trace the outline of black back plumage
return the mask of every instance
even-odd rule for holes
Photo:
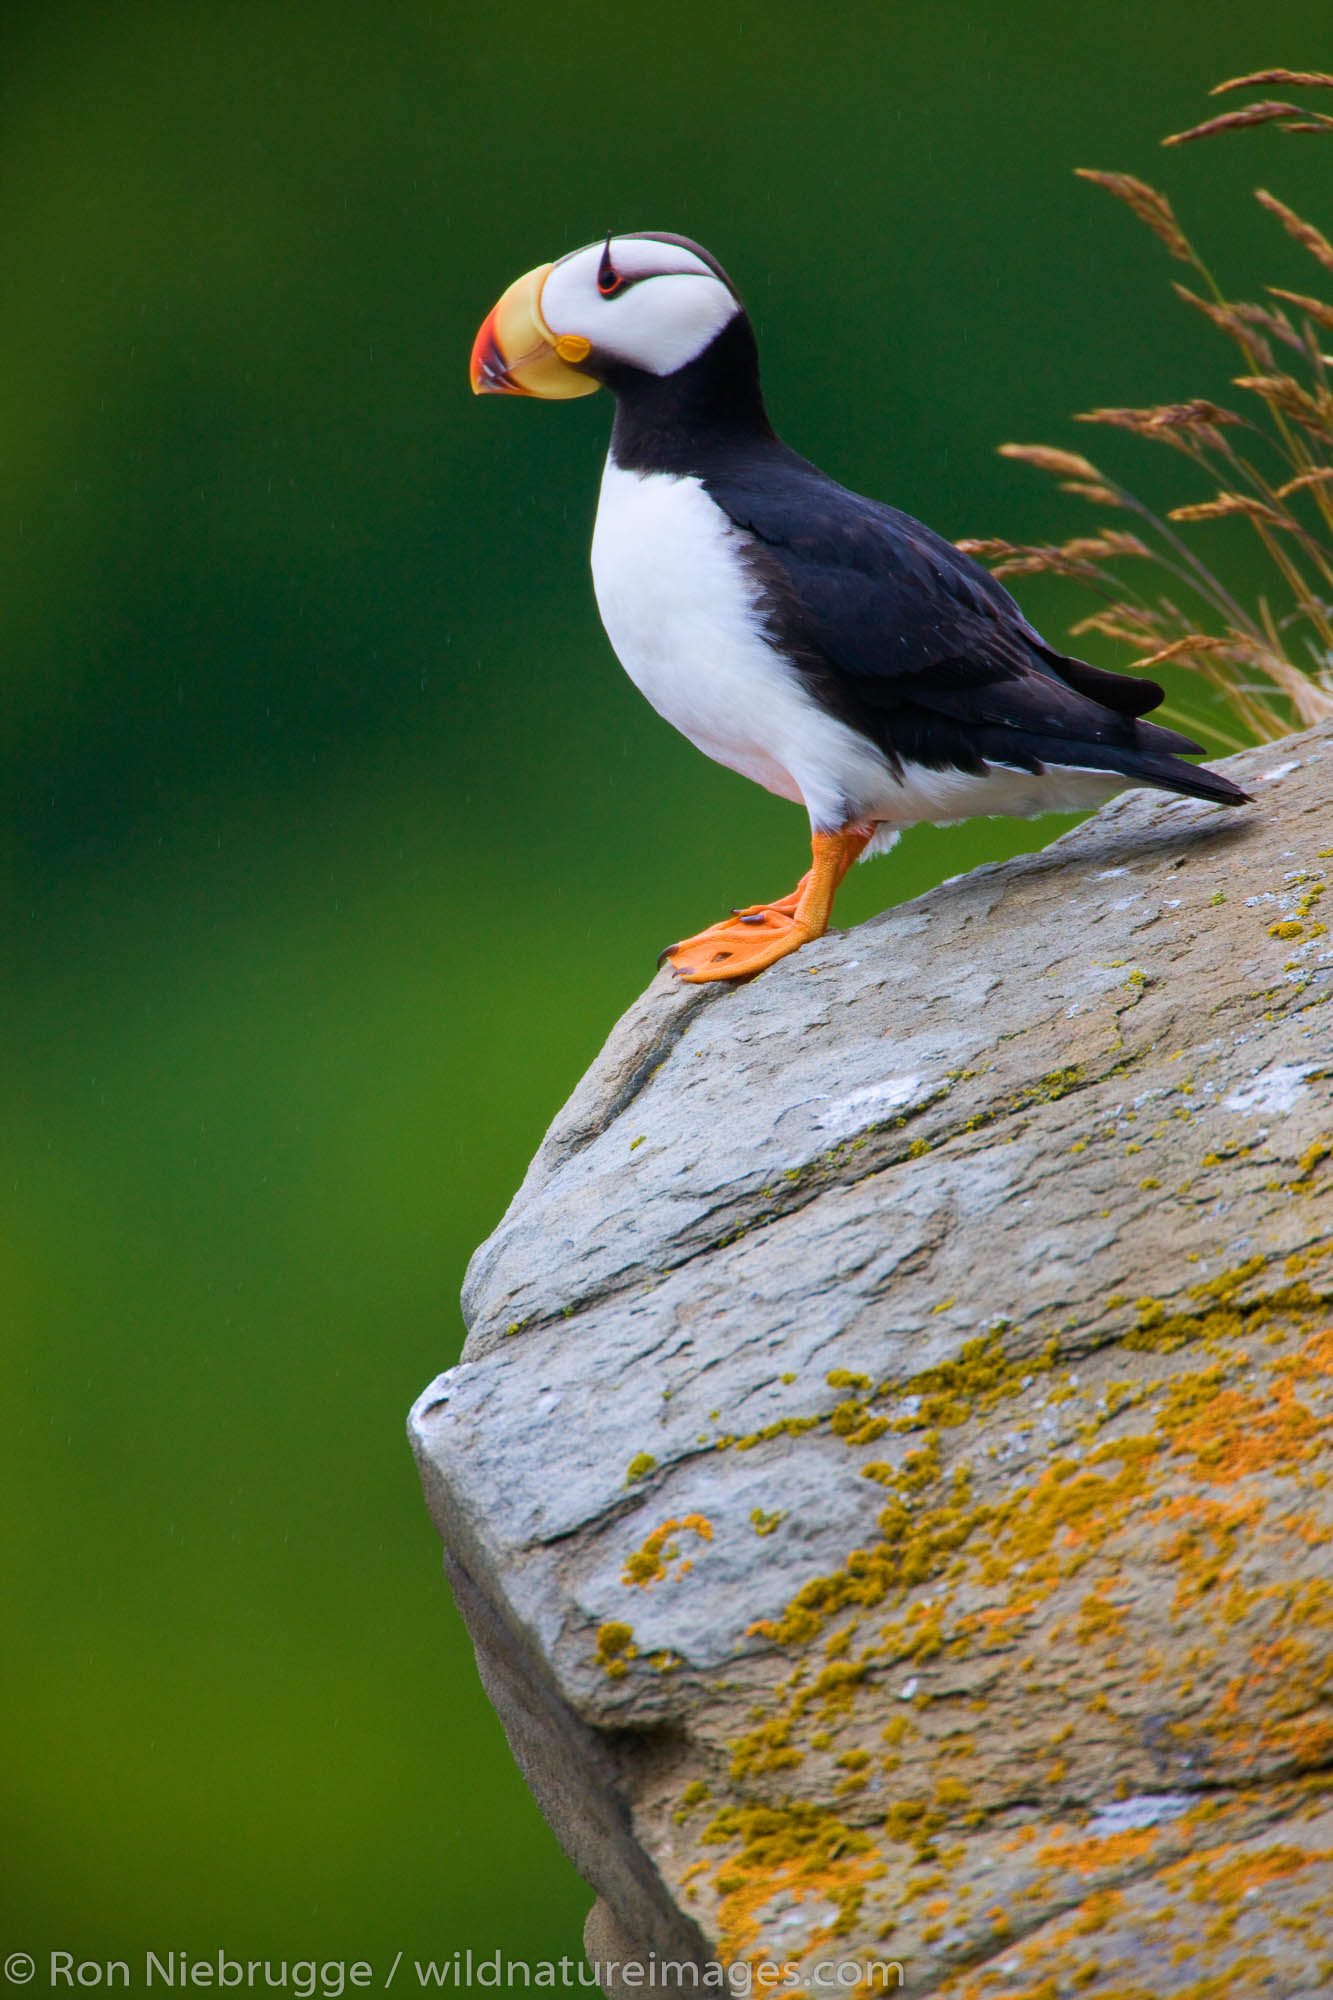
[[[1202,746],[1141,717],[1164,699],[1156,682],[1103,671],[1049,647],[997,579],[933,531],[905,513],[840,486],[776,437],[764,411],[753,331],[742,311],[692,364],[662,379],[615,366],[604,378],[618,397],[612,456],[624,469],[693,475],[739,532],[743,557],[757,583],[770,639],[791,661],[820,703],[875,742],[893,763],[976,772],[991,763],[1032,771],[1053,765],[1113,771],[1132,781],[1231,805],[1247,796],[1226,777],[1179,761]]]

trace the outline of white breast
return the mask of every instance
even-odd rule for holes
[[[945,825],[977,815],[1035,816],[1048,811],[1084,810],[1126,786],[1119,774],[1058,766],[1033,773],[994,763],[974,773],[902,763],[896,773],[875,744],[825,711],[805,689],[792,665],[765,637],[756,589],[743,558],[745,539],[694,477],[627,472],[607,460],[593,540],[591,565],[598,606],[611,643],[629,675],[657,711],[705,754],[783,797],[805,804],[816,831],[835,831],[845,824],[874,822],[879,828],[870,851],[891,847],[900,829],[924,821]]]
[[[805,803],[817,829],[830,830],[842,825],[862,799],[881,794],[889,776],[887,762],[868,741],[826,713],[806,692],[793,668],[765,638],[738,532],[694,477],[627,472],[607,460],[592,547],[592,572],[599,610],[611,643],[627,672],[655,709],[708,756],[786,798]]]

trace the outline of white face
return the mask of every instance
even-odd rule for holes
[[[658,376],[668,376],[692,361],[742,309],[733,291],[702,256],[682,244],[641,236],[621,236],[574,251],[553,265],[542,286],[540,314],[554,336],[580,336],[590,341],[595,352]]]

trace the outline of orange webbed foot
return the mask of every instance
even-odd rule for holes
[[[691,983],[746,980],[826,931],[837,886],[870,837],[870,829],[860,826],[837,834],[815,834],[812,841],[813,865],[792,893],[775,901],[733,911],[732,917],[664,950],[657,963],[668,963],[682,980]]]
[[[750,977],[807,942],[818,933],[777,904],[753,906],[662,952],[658,964],[668,964],[685,982],[736,981]]]

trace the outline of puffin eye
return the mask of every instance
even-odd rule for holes
[[[603,298],[612,298],[624,287],[625,281],[624,277],[616,271],[611,259],[611,239],[608,235],[603,252],[597,276],[597,289]]]

